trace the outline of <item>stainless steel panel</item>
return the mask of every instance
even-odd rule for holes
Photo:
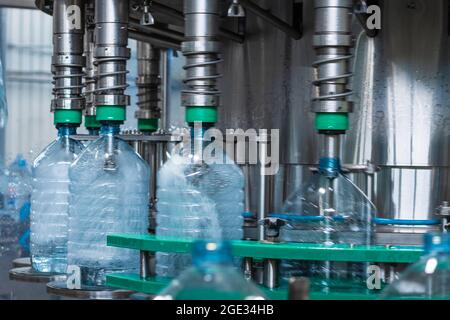
[[[450,91],[448,15],[448,1],[434,0],[418,0],[414,1],[400,0],[383,1],[382,10],[383,15],[382,30],[378,37],[371,39],[361,35],[356,53],[354,86],[355,93],[356,109],[352,117],[352,127],[345,149],[345,162],[362,164],[370,158],[375,164],[402,166],[449,166],[450,105]]]
[[[351,117],[351,128],[343,144],[343,162],[350,164],[364,164],[369,160],[383,168],[377,179],[376,201],[381,217],[422,219],[431,218],[435,207],[450,196],[447,175],[449,160],[450,109],[449,68],[448,1],[436,0],[391,0],[382,2],[382,30],[376,38],[372,39],[360,34],[361,28],[354,22],[354,31],[356,43],[354,67],[355,77],[353,82],[355,110]],[[313,125],[313,116],[310,111],[312,91],[313,70],[311,66],[314,59],[312,40],[314,23],[312,1],[305,0],[304,5],[304,37],[300,40],[293,40],[251,14],[247,15],[247,42],[242,45],[226,41],[223,51],[224,61],[222,68],[224,75],[221,84],[223,95],[223,104],[220,110],[220,127],[225,128],[279,128],[281,136],[281,162],[286,165],[307,165],[317,162],[317,139]],[[286,21],[291,21],[291,1],[257,1],[260,5]],[[291,169],[286,166],[276,178],[278,185],[288,184],[295,180],[297,185],[304,177],[287,174]],[[281,188],[276,188],[271,208],[279,208],[282,199],[288,192]]]
[[[436,207],[444,200],[450,197],[448,184],[450,171],[449,167],[410,168],[388,167],[383,167],[380,173],[376,176],[375,203],[379,211],[381,217],[413,220],[434,219],[433,215]]]
[[[277,29],[250,13],[247,14],[247,25],[246,42],[242,45],[227,41],[223,44],[223,54],[224,62],[221,67],[224,75],[221,82],[221,88],[223,93],[222,104],[219,115],[219,126],[223,128],[270,128],[280,129],[282,145],[282,163],[314,163],[316,156],[316,136],[313,126],[313,115],[310,111],[310,106],[313,90],[312,86],[313,72],[312,63],[315,57],[312,42],[314,20],[313,9],[313,1],[304,1],[304,37],[300,40],[293,40]],[[293,1],[257,1],[258,5],[268,9],[275,15],[288,22],[292,21],[292,7]]]

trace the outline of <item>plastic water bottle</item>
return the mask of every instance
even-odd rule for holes
[[[231,247],[228,242],[219,242],[197,241],[193,244],[192,258],[193,266],[184,272],[156,297],[157,300],[265,300],[265,296],[252,282],[245,280],[243,276],[237,272],[233,265],[233,260],[231,254]]]
[[[197,161],[197,156],[192,152],[183,151],[179,153],[174,153],[160,170],[158,179],[157,200],[157,222],[156,235],[164,237],[178,237],[192,239],[211,239],[240,240],[243,236],[242,226],[243,222],[242,215],[244,211],[244,177],[240,168],[221,150],[216,150],[218,156],[222,157],[224,163],[205,163],[205,161]],[[182,254],[158,252],[156,256],[156,272],[159,276],[174,277],[191,264],[190,255]],[[198,142],[204,138],[200,134],[198,138],[194,137]]]
[[[16,250],[15,245],[17,245],[18,235],[18,227],[17,220],[15,217],[16,212],[11,207],[11,194],[9,186],[9,171],[2,167],[0,170],[0,256],[7,252],[11,253],[11,252]]]
[[[19,251],[18,256],[23,256],[29,254],[29,233],[30,199],[32,187],[32,179],[27,162],[20,153],[13,162],[9,166],[7,171],[5,188],[2,189],[3,205],[3,212],[14,220],[16,223],[14,236],[18,238],[16,242]]]
[[[327,245],[341,244],[354,245],[368,245],[372,244],[373,230],[372,219],[376,213],[376,208],[360,189],[345,176],[339,173],[336,177],[331,178],[319,172],[314,174],[309,181],[288,197],[282,209],[283,214],[277,216],[286,219],[288,223],[281,229],[280,235],[282,240],[287,242],[316,243]],[[365,284],[364,280],[366,276],[366,264],[325,261],[306,261],[285,260],[281,261],[281,274],[286,281],[291,277],[305,276],[310,278],[314,286],[329,288],[344,286],[360,287]]]
[[[8,214],[16,221],[20,221],[20,210],[29,203],[31,191],[31,176],[27,166],[26,160],[19,154],[16,159],[9,165],[8,169],[3,170],[2,181],[0,189],[2,197],[2,210],[4,214]]]
[[[31,238],[30,236],[32,266],[36,271],[45,272],[65,273],[67,266],[67,244],[69,199],[69,166],[77,157],[84,146],[68,136],[76,134],[76,127],[62,126],[58,128],[58,138],[47,147],[36,159],[33,166],[33,189],[31,199]]]
[[[137,272],[139,265],[139,251],[108,247],[106,236],[113,233],[146,233],[148,228],[150,169],[146,162],[124,141],[116,137],[120,130],[119,126],[102,126],[100,138],[90,144],[73,164],[70,169],[71,185],[68,254],[68,265],[80,268],[82,286],[104,286],[106,273],[123,272]]]
[[[416,263],[409,267],[392,283],[382,292],[379,299],[394,300],[450,300],[450,234],[446,233],[427,233],[424,238],[424,256]]]

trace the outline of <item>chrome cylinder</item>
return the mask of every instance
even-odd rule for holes
[[[313,82],[318,88],[317,96],[313,99],[313,111],[319,113],[344,113],[352,111],[352,103],[346,100],[353,92],[348,88],[349,80],[352,76],[350,61],[352,57],[350,50],[352,46],[351,19],[352,7],[353,3],[352,0],[315,0],[314,4],[315,10],[315,34],[313,40],[313,45],[316,51],[317,59],[313,64],[316,70],[317,79]]]
[[[137,49],[138,71],[138,76],[136,80],[136,84],[138,88],[138,100],[137,104],[138,108],[135,115],[137,119],[159,119],[161,115],[160,102],[160,94],[161,78],[160,74],[161,50],[147,43],[137,42]]]
[[[74,110],[82,110],[85,106],[85,100],[83,96],[83,69],[85,62],[83,55],[84,17],[85,0],[55,0],[53,4],[53,51],[52,64],[53,82],[54,86],[53,91],[54,97],[51,107],[52,111],[61,109]]]
[[[323,135],[322,140],[323,138],[322,144],[321,157],[330,158],[340,158],[341,154],[341,142],[340,135],[334,134],[325,134],[327,135]]]
[[[94,54],[97,71],[96,77],[97,79],[95,101],[95,105],[118,105],[125,106],[130,104],[130,97],[124,94],[127,85],[126,76],[128,72],[126,68],[127,61],[130,57],[130,49],[126,47],[128,44],[129,0],[95,0],[95,47]]]
[[[184,5],[184,9],[186,22],[185,27],[185,42],[182,43],[182,50],[183,54],[186,58],[186,64],[184,68],[186,71],[186,77],[184,80],[186,87],[182,92],[182,106],[220,106],[220,101],[219,97],[220,93],[217,87],[217,81],[221,76],[218,71],[217,66],[221,61],[219,57],[220,49],[220,44],[218,40],[219,27],[220,3],[218,0],[185,0]]]
[[[84,113],[87,116],[96,116],[94,97],[96,85],[95,74],[96,76],[96,69],[94,55],[95,46],[94,37],[95,25],[94,21],[95,17],[93,2],[89,2],[91,3],[86,4],[86,24],[84,42],[84,47],[86,63],[85,70],[85,89],[84,94],[86,102],[86,107]]]
[[[278,288],[279,284],[279,260],[271,259],[267,259],[265,260],[264,261],[264,286],[270,289]]]

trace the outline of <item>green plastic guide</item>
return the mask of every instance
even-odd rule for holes
[[[390,247],[380,246],[368,246],[334,245],[330,246],[319,244],[293,243],[272,243],[241,240],[243,241],[232,241],[233,256],[258,259],[283,259],[313,261],[369,262],[374,263],[414,263],[419,259],[423,252],[420,247],[404,246],[394,246]],[[107,242],[109,246],[152,252],[190,253],[193,240],[173,238],[165,238],[149,235],[114,234],[107,237]],[[106,277],[109,286],[150,294],[156,294],[168,285],[170,279],[155,277],[150,277],[143,279],[137,274],[111,274]],[[379,293],[379,290],[370,290],[364,285],[356,287],[350,284],[346,285],[345,280],[339,287],[344,289],[331,292],[321,289],[316,290],[313,286],[310,296],[311,299],[324,300],[330,299],[335,300],[360,300],[375,299]],[[262,288],[270,299],[287,299],[287,288],[282,286],[273,290]]]

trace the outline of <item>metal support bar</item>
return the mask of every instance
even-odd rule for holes
[[[279,266],[279,260],[271,259],[268,259],[264,260],[264,278],[263,282],[264,286],[270,289],[278,288],[279,284],[279,272],[278,274]]]
[[[149,36],[154,35],[158,35],[172,40],[181,42],[184,41],[184,34],[167,28],[164,28],[160,26],[145,26],[141,25],[139,21],[137,19],[131,18],[130,19],[129,27],[133,30],[137,31],[144,34],[148,34]]]
[[[257,5],[249,0],[242,0],[242,5],[249,11],[256,15],[260,18],[266,21],[296,40],[300,39],[302,36],[302,31],[297,29],[270,13],[270,11],[262,8]]]
[[[150,253],[147,251],[140,251],[140,277],[143,279],[145,279],[151,275],[150,266]]]
[[[1,0],[0,3],[0,7],[22,8],[31,9],[36,9],[35,1],[31,0]]]
[[[130,38],[136,40],[152,44],[159,47],[164,48],[168,48],[173,49],[179,51],[181,50],[181,43],[175,42],[171,39],[169,39],[157,36],[151,36],[137,31],[133,31],[131,29],[128,33]]]
[[[251,258],[244,258],[243,261],[243,270],[244,278],[247,280],[252,280],[253,276],[253,259]]]

